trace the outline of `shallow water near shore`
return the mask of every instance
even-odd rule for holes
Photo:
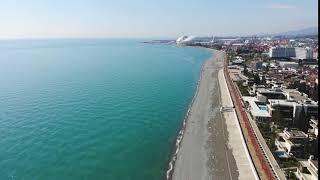
[[[195,91],[200,72],[201,64],[211,56],[211,52],[200,48],[184,48],[172,46],[156,45],[151,45],[140,43],[145,40],[103,39],[83,39],[61,40],[18,40],[0,41],[0,179],[151,179],[164,179],[171,151],[181,124]]]

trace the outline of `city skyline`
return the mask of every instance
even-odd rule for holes
[[[318,8],[318,2],[311,0],[306,1],[288,0],[274,1],[276,0],[264,1],[261,0],[252,2],[248,0],[236,1],[224,1],[226,2],[203,0],[195,2],[187,1],[178,1],[172,2],[165,0],[160,2],[139,0],[132,2],[127,0],[111,1],[102,1],[98,0],[88,1],[81,0],[64,2],[60,0],[56,1],[41,1],[33,0],[26,2],[21,2],[5,0],[1,2],[0,13],[0,39],[23,38],[75,38],[79,37],[90,38],[97,38],[101,37],[110,38],[150,38],[163,37],[174,38],[183,35],[202,35],[200,36],[213,35],[221,36],[230,35],[250,35],[262,33],[274,33],[307,28],[317,26],[318,20],[317,14]]]

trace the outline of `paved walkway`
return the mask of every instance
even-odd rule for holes
[[[225,110],[222,110],[222,113],[226,122],[228,133],[229,135],[228,140],[228,145],[231,150],[232,148],[232,153],[235,159],[236,163],[239,173],[239,179],[249,180],[252,179],[259,179],[250,156],[244,140],[238,120],[237,116],[234,109],[229,107],[233,107],[233,103],[227,86],[223,71],[223,69],[221,69],[218,74],[221,97],[221,103],[222,107],[227,107]]]

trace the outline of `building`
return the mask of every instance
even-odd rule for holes
[[[262,64],[264,63],[260,60],[255,60],[251,62],[251,68],[254,70],[258,70],[262,69]]]
[[[291,58],[304,60],[307,59],[313,59],[313,49],[308,47],[304,48],[298,47],[271,47],[269,50],[269,57],[274,58]]]
[[[253,119],[254,120],[258,123],[263,123],[270,122],[271,118],[271,116],[268,110],[267,101],[266,97],[261,95],[257,95],[257,97],[244,96],[242,97],[244,102],[247,103],[248,103],[248,109]]]
[[[310,119],[312,116],[317,117],[318,117],[318,105],[316,102],[308,100],[303,102],[296,102],[292,100],[282,99],[269,99],[269,103],[268,105],[269,111],[271,115],[276,111],[277,111],[281,114],[281,118],[286,121],[287,126],[288,124],[306,131],[308,130],[308,123]]]
[[[256,88],[254,85],[252,91],[256,93],[256,98],[255,102],[260,101],[258,102],[266,101],[265,105],[267,110],[272,117],[275,111],[279,112],[281,119],[285,121],[286,126],[293,126],[301,129],[306,132],[308,131],[308,127],[309,121],[311,117],[318,117],[318,103],[312,100],[305,94],[300,92],[295,89],[285,89],[279,88],[281,82],[274,84],[273,88]]]
[[[253,87],[255,91],[258,96],[259,94],[264,96],[268,99],[286,99],[286,97],[283,92],[280,88],[258,88],[255,90],[255,87]]]
[[[278,149],[285,151],[289,156],[301,157],[303,154],[305,145],[308,143],[308,137],[304,132],[296,130],[288,130],[286,127],[282,133],[278,133],[275,141],[275,145],[279,148]]]
[[[274,58],[289,58],[296,57],[296,53],[295,48],[291,47],[271,47],[269,50],[269,57]]]
[[[237,56],[236,55],[235,59],[233,59],[231,63],[233,64],[231,65],[240,65],[244,62],[246,61],[241,58],[243,57]]]
[[[295,62],[281,61],[280,60],[279,65],[280,67],[285,68],[298,68],[299,64]]]
[[[308,59],[306,60],[310,59],[313,59],[313,49],[308,47],[304,48],[301,48],[297,47],[295,48],[296,54],[295,59],[299,59],[303,60]]]
[[[299,161],[300,165],[295,173],[297,179],[302,180],[318,180],[318,160],[314,160],[312,155],[307,161]]]
[[[309,128],[308,132],[313,135],[313,136],[318,137],[318,119],[312,118],[311,118],[309,122],[309,124],[311,128]]]
[[[318,49],[315,49],[313,52],[313,57],[314,59],[318,59]]]

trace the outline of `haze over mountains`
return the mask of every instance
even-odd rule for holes
[[[307,27],[309,28],[305,28],[296,30],[292,30],[284,32],[272,33],[258,33],[250,35],[245,35],[239,37],[255,36],[313,36],[318,35],[318,27]],[[191,38],[204,39],[212,38],[215,35],[209,36],[199,36],[196,35],[192,36],[182,36],[176,41],[186,41]],[[230,35],[232,36],[215,36],[215,37],[236,38],[240,36],[234,35]],[[187,39],[182,39],[182,38],[186,38]]]
[[[284,32],[274,33],[259,33],[256,35],[263,36],[267,35],[276,36],[296,36],[313,35],[318,35],[318,27],[310,27],[306,28],[297,30],[292,30]]]
[[[306,28],[298,30],[294,30],[285,32],[277,33],[274,35],[289,35],[293,36],[300,35],[317,35],[318,33],[318,27],[308,27],[310,28]]]

